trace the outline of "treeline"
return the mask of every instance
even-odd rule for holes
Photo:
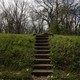
[[[80,2],[79,2],[75,0],[41,0],[43,1],[39,0],[35,0],[39,5],[43,7],[43,12],[39,13],[40,15],[44,15],[42,17],[44,21],[45,19],[47,23],[51,32],[53,33],[62,34],[80,34]]]
[[[1,14],[0,25],[0,32],[11,33],[19,33],[17,34],[24,33],[38,33],[43,32],[48,30],[49,31],[53,33],[60,34],[71,34],[69,35],[73,34],[78,35],[80,34],[80,2],[75,0],[34,0],[34,3],[32,4],[30,4],[26,1],[13,0],[13,1],[8,3],[10,4],[6,7],[5,3],[3,0],[1,3],[1,11],[0,16]],[[46,27],[47,25],[48,27],[48,28]]]
[[[42,19],[38,16],[39,15],[32,11],[32,7],[31,9],[29,2],[28,4],[27,0],[26,1],[24,0],[12,0],[11,2],[9,1],[10,2],[5,2],[5,0],[1,0],[3,1],[0,1],[0,11],[1,9],[0,16],[0,33],[14,33],[18,34],[27,33],[36,33],[40,32],[40,31],[43,26]]]

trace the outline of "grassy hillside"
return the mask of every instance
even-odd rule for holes
[[[13,34],[0,34],[0,78],[7,79],[11,78],[10,79],[10,80],[13,79],[19,79],[23,80],[21,79],[25,78],[27,79],[31,77],[31,68],[33,67],[31,67],[33,63],[33,61],[34,55],[33,57],[34,49],[34,37],[31,35],[21,35],[15,34],[17,35]]]
[[[61,36],[57,35],[53,35],[55,36],[51,36],[49,40],[50,44],[51,51],[50,56],[53,66],[53,70],[54,72],[52,76],[52,80],[80,80],[80,36],[63,36],[59,35]]]

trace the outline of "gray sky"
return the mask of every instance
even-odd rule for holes
[[[24,0],[32,4],[34,4],[34,0]],[[12,1],[12,0],[4,0],[6,2],[6,5],[9,1]],[[76,2],[80,1],[80,0],[74,0],[76,4]],[[1,0],[0,0],[1,1]],[[3,0],[2,1],[3,1]],[[22,1],[22,0],[21,0]]]
[[[29,2],[31,3],[34,3],[34,0],[24,0]],[[11,0],[3,0],[7,2],[8,1],[13,1]],[[75,2],[79,1],[80,0],[75,0]],[[0,1],[1,1],[2,0],[0,0]]]
[[[35,6],[36,7],[37,6],[34,2],[34,0],[23,0],[28,2],[30,3],[28,4],[31,4]],[[4,0],[7,7],[8,3],[8,2],[12,2],[12,0]],[[76,4],[78,1],[80,1],[80,0],[74,0]],[[2,0],[0,0],[0,1],[4,1]],[[21,1],[22,1],[22,0],[18,0]]]
[[[34,0],[25,0],[31,3],[34,3]]]
[[[34,0],[24,0],[27,1],[30,3],[34,3]],[[13,1],[11,0],[3,0],[6,2]],[[2,0],[0,0],[0,1],[1,1]]]

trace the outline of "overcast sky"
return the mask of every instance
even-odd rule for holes
[[[34,0],[24,0],[27,1],[30,3],[34,3]],[[3,0],[6,2],[13,1],[11,0]],[[0,1],[1,1],[2,0],[0,0]],[[22,1],[23,0],[21,0],[21,1]]]
[[[30,3],[34,3],[34,0],[24,0],[27,1]],[[13,0],[4,0],[6,2],[11,1]],[[80,1],[80,0],[73,0],[76,2]],[[0,1],[1,1],[2,0],[0,0]],[[21,0],[21,1],[22,1],[23,0]]]
[[[34,3],[34,0],[24,0],[27,1],[30,3]],[[9,1],[13,1],[11,0],[3,0],[7,2]],[[80,1],[80,0],[75,0],[75,2],[76,2]],[[0,1],[1,1],[2,0],[0,0]]]
[[[34,0],[24,0],[30,3],[28,4],[33,4],[34,6],[34,3],[35,5]],[[6,4],[7,6],[8,4],[8,2],[12,2],[12,0],[4,0]],[[78,1],[80,1],[80,0],[74,0],[76,4]],[[2,0],[0,0],[0,1],[4,1]],[[21,1],[23,0],[19,0]]]

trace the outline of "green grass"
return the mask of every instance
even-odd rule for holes
[[[53,66],[54,66],[53,69],[54,70],[53,79],[51,80],[79,80],[80,78],[80,36],[67,36],[57,35],[53,35],[55,36],[51,36],[49,40],[51,53],[50,52],[50,56]]]
[[[23,35],[19,34],[21,35],[15,34],[0,34],[0,78],[4,78],[2,79],[6,78],[4,79],[10,78],[10,80],[13,78],[13,79],[16,78],[16,79],[18,78],[22,80],[22,79],[26,77],[26,79],[30,78],[31,76],[31,71],[32,67],[31,67],[33,63],[34,55],[34,43],[35,39],[34,39],[33,35],[27,34],[29,35]]]

